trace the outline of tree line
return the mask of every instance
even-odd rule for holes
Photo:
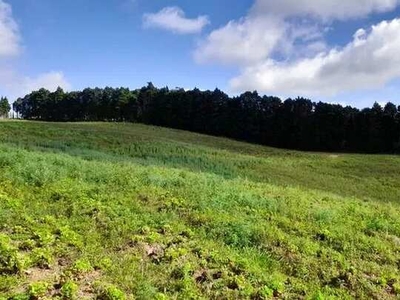
[[[219,136],[276,147],[302,150],[374,153],[400,153],[400,106],[396,107],[393,103],[387,103],[383,108],[376,102],[372,108],[359,109],[348,106],[344,107],[337,104],[317,103],[305,98],[287,99],[283,101],[279,97],[261,96],[256,92],[247,92],[235,97],[230,97],[220,90],[208,91],[159,88],[150,83],[141,89],[133,90],[125,88],[88,88],[81,91],[65,92],[60,88],[53,92],[41,89],[16,100],[12,106],[23,118],[31,120],[56,121],[101,121],[134,122],[179,129]]]

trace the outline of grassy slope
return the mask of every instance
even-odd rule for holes
[[[322,299],[338,298],[395,299],[400,293],[400,157],[311,153],[280,150],[179,131],[138,125],[96,123],[74,124],[58,124],[26,122],[0,122],[0,298],[18,294],[21,300],[29,294],[53,296],[75,294],[79,298],[100,296],[104,299],[136,298],[141,299],[253,298]]]

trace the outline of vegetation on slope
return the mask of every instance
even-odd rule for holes
[[[147,87],[135,90],[123,88],[88,89],[66,93],[60,88],[53,92],[43,89],[33,92],[14,102],[13,107],[24,119],[48,121],[104,121],[135,122],[232,138],[243,141],[288,149],[369,153],[400,153],[400,107],[388,102],[383,108],[376,102],[373,107],[361,110],[351,107],[312,101],[304,98],[288,99],[284,101],[277,97],[260,96],[257,92],[247,92],[233,98],[217,89],[213,91],[201,91],[197,89],[187,91],[180,89],[170,90],[166,88],[159,89],[149,83]]]
[[[0,299],[41,299],[50,298],[71,299],[216,299],[334,299],[338,298],[395,299],[400,295],[400,214],[399,210],[400,188],[400,158],[393,156],[342,155],[285,151],[173,130],[129,124],[9,122],[0,122]]]

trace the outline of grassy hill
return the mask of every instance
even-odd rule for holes
[[[130,124],[84,123],[45,123],[0,121],[0,299],[271,299],[399,299],[400,293],[400,157],[295,152],[252,145],[229,140],[174,130]]]

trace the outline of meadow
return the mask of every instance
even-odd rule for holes
[[[258,146],[216,137],[136,124],[98,123],[57,123],[14,121],[1,121],[0,126],[0,299],[160,299],[400,299],[400,156],[298,152]]]

